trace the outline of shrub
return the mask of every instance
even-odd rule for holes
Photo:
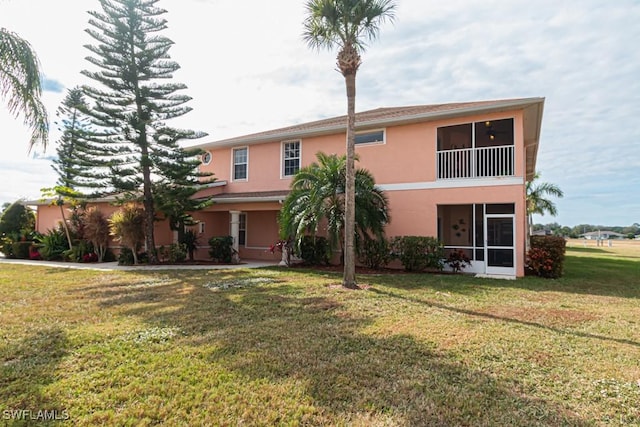
[[[359,261],[368,267],[368,268],[377,269],[388,264],[392,259],[389,241],[384,237],[379,239],[366,239],[359,245],[358,250]]]
[[[94,252],[90,252],[92,253],[87,253],[82,256],[81,260],[84,264],[85,263],[97,262],[99,259],[98,255]]]
[[[39,237],[37,242],[39,248],[39,252],[43,259],[48,260],[62,260],[65,251],[68,250],[68,243],[64,231],[59,229],[55,230],[51,230],[44,235]]]
[[[90,242],[85,240],[81,240],[75,242],[74,246],[70,249],[65,250],[63,254],[65,259],[74,262],[83,262],[84,257],[88,254],[93,253],[93,248]]]
[[[566,248],[566,242],[564,238],[555,236],[531,236],[530,241],[531,247],[527,254],[527,261],[525,266],[528,273],[546,278],[557,278],[562,277],[565,252]]]
[[[415,236],[397,236],[391,240],[391,246],[393,257],[400,260],[406,271],[420,271],[428,269],[442,270],[443,266],[444,251],[441,243],[435,237]]]
[[[32,260],[41,260],[42,258],[38,250],[37,246],[34,245],[34,244],[31,244],[30,248],[29,246],[29,259]]]
[[[209,254],[212,259],[219,262],[226,263],[231,263],[233,260],[234,251],[233,246],[233,236],[219,236],[217,237],[212,237],[209,241],[210,248],[209,250]]]
[[[197,248],[198,244],[198,236],[196,232],[192,230],[186,230],[182,239],[182,243],[185,247],[188,254],[189,260],[194,261],[194,253]]]
[[[30,251],[30,247],[32,246],[32,242],[24,241],[21,241],[12,243],[11,251],[14,258],[21,259],[29,259]]]
[[[310,265],[328,264],[329,258],[329,244],[327,239],[323,237],[306,235],[302,239],[298,248],[298,256],[302,259],[305,264]]]
[[[186,259],[187,255],[187,249],[185,244],[174,243],[169,246],[168,253],[169,263],[177,263],[182,262]]]
[[[454,273],[458,273],[462,271],[466,267],[471,265],[471,259],[466,255],[465,251],[459,249],[455,249],[450,252],[447,258],[446,262]]]
[[[1,238],[0,239],[0,251],[4,254],[6,258],[14,258],[13,249],[13,245],[14,241],[12,238],[8,237],[3,237]]]
[[[119,265],[135,265],[133,253],[130,248],[122,247],[118,256],[117,259]],[[148,256],[146,252],[136,253],[137,264],[143,264],[148,262]]]

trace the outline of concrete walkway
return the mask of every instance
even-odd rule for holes
[[[7,264],[16,264],[58,268],[111,271],[143,271],[166,270],[196,270],[219,269],[230,269],[253,268],[272,266],[277,266],[279,262],[273,261],[266,261],[248,260],[244,261],[239,264],[227,265],[150,265],[120,266],[116,262],[94,263],[77,263],[49,261],[42,261],[11,259],[0,257],[0,266]]]

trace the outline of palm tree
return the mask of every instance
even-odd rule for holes
[[[393,0],[308,0],[306,4],[307,17],[304,22],[304,39],[311,48],[316,49],[338,47],[337,66],[345,80],[347,96],[346,175],[345,224],[345,240],[344,244],[345,256],[343,287],[356,288],[354,235],[355,223],[355,159],[355,117],[356,73],[362,61],[360,53],[364,51],[368,40],[373,40],[378,36],[380,24],[388,20],[393,21],[395,5]]]
[[[40,79],[40,68],[38,59],[30,44],[16,34],[0,27],[0,97],[6,100],[9,112],[17,117],[23,114],[25,125],[29,126],[32,132],[28,149],[39,143],[46,147],[49,127],[47,113],[45,108],[40,98],[42,90]]]
[[[536,173],[532,179],[526,183],[526,194],[527,210],[530,234],[532,232],[533,220],[533,214],[537,214],[544,215],[546,211],[552,216],[557,216],[557,210],[555,204],[551,201],[544,197],[547,196],[552,196],[562,198],[564,194],[557,185],[544,182],[536,184],[534,182],[540,178],[540,174]]]
[[[291,186],[292,191],[284,201],[279,220],[282,238],[294,237],[294,247],[298,248],[305,234],[317,235],[321,231],[320,226],[326,224],[326,232],[331,251],[337,249],[346,232],[344,204],[346,181],[346,156],[328,155],[321,152],[317,154],[318,161],[302,169],[294,176]],[[370,172],[364,169],[356,169],[355,174],[356,214],[354,232],[354,238],[365,239],[373,237],[380,238],[384,236],[384,226],[389,222],[388,203],[385,195],[375,184],[374,179]]]

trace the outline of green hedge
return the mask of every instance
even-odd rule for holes
[[[441,270],[443,269],[444,250],[442,244],[437,238],[421,236],[399,236],[393,238],[391,242],[391,249],[393,257],[400,260],[406,271]]]
[[[527,254],[526,270],[528,274],[535,275],[546,278],[558,278],[562,276],[563,272],[564,262],[566,247],[566,242],[564,238],[556,236],[531,236],[530,241],[530,249]]]
[[[219,237],[212,237],[208,242],[210,246],[209,253],[210,257],[214,260],[218,262],[225,263],[231,263],[233,260],[233,236],[221,236]]]
[[[378,269],[388,264],[392,260],[390,242],[385,238],[378,239],[365,239],[357,246],[359,261],[369,268]]]
[[[300,242],[298,250],[298,255],[306,265],[313,265],[328,264],[329,260],[329,245],[328,241],[325,237],[317,236],[305,235]]]
[[[21,259],[29,259],[30,251],[30,247],[34,244],[31,242],[21,241],[19,242],[14,242],[11,247],[12,254],[14,258]]]

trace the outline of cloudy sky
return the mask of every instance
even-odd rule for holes
[[[527,97],[546,97],[538,164],[543,180],[558,184],[566,195],[557,201],[558,217],[536,217],[536,222],[558,222],[563,225],[591,224],[628,225],[640,221],[640,11],[639,0],[602,0],[451,0],[445,1],[397,0],[396,23],[383,25],[379,39],[369,46],[357,78],[357,111],[380,107]],[[158,5],[168,10],[168,35],[175,43],[170,55],[183,67],[174,78],[188,85],[194,111],[181,119],[178,125],[207,132],[211,141],[344,114],[346,106],[342,75],[335,71],[335,52],[311,52],[301,39],[304,4],[303,0],[159,0]],[[86,11],[99,9],[98,0],[0,0],[0,26],[16,32],[31,42],[39,56],[45,76],[45,101],[53,123],[56,109],[70,87],[86,82],[79,71],[90,68],[83,45],[92,42],[85,34],[88,18]],[[0,105],[0,203],[40,198],[40,188],[54,185],[56,177],[50,166],[59,132],[52,131],[50,148],[27,151],[28,131]]]

